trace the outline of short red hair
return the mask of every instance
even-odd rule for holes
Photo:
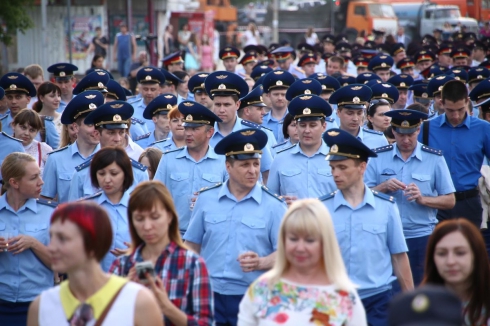
[[[82,235],[85,249],[87,256],[92,252],[99,263],[110,249],[112,243],[113,235],[110,219],[106,211],[94,202],[88,201],[81,201],[77,202],[72,202],[59,205],[53,213],[51,219],[51,225],[59,220],[63,223],[67,220],[77,225]]]

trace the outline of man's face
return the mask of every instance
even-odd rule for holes
[[[333,62],[329,60],[327,64],[327,74],[331,76],[336,73],[340,73],[342,72],[342,68],[340,63],[338,62]]]
[[[325,54],[326,53],[335,53],[335,45],[329,42],[324,42],[323,46]]]
[[[387,82],[390,77],[390,70],[382,69],[383,70],[379,69],[374,73],[380,77],[383,82]]]
[[[235,58],[227,58],[223,60],[223,63],[225,67],[226,71],[231,72],[235,72],[235,71],[237,64],[237,59]]]
[[[363,73],[368,72],[368,69],[365,67],[358,67],[357,70],[358,75]]]
[[[355,109],[338,108],[337,113],[340,120],[340,128],[352,134],[357,134],[360,125],[363,120],[364,115],[363,110]]]
[[[290,59],[282,60],[277,62],[280,69],[287,71],[289,70],[292,59],[288,58]]]
[[[413,67],[408,67],[410,68],[401,69],[402,74],[406,74],[411,76],[414,77],[416,77],[413,75],[415,75]]]
[[[186,145],[190,150],[198,150],[208,146],[209,140],[212,136],[214,132],[214,128],[207,126],[201,126],[197,127],[184,127],[184,134]]]
[[[315,73],[316,64],[312,62],[303,65],[302,68],[304,71],[306,76],[309,76]]]
[[[147,105],[155,98],[160,94],[160,87],[158,84],[154,83],[147,83],[143,84],[140,84],[139,88],[142,96],[144,100],[145,105]]]
[[[467,58],[455,58],[454,60],[453,58],[454,66],[463,66],[467,65]]]
[[[395,104],[396,107],[399,108],[405,108],[406,104],[407,104],[408,94],[408,90],[404,89],[399,89],[399,96],[398,100]]]
[[[231,96],[215,96],[213,101],[214,103],[214,112],[223,122],[225,124],[234,122],[236,118],[236,113],[238,109],[240,102],[235,102]]]
[[[363,180],[363,175],[366,169],[367,164],[364,162],[356,163],[355,159],[345,159],[347,160],[335,161],[330,161],[330,165],[332,174],[337,187],[340,190],[347,190]]]
[[[2,112],[2,113],[7,111],[8,109],[8,104],[7,97],[5,96],[1,99],[0,100],[0,112]]]
[[[183,94],[187,94],[189,90],[188,88],[188,84],[189,76],[185,76],[183,79],[183,82],[178,84],[177,89],[178,93],[182,95]]]
[[[396,141],[397,146],[401,154],[410,154],[414,151],[417,144],[417,138],[420,132],[420,128],[416,128],[418,129],[414,132],[410,134],[401,134],[397,132],[393,129],[393,133]]]
[[[252,62],[247,63],[244,65],[243,66],[244,69],[246,74],[249,75],[250,75],[253,69],[253,68],[257,62],[256,61],[252,61]]]
[[[37,91],[39,87],[44,81],[44,79],[42,75],[39,76],[35,78],[30,77],[32,76],[26,75],[25,75],[32,83]]]
[[[229,179],[236,184],[245,189],[252,189],[256,184],[259,178],[260,174],[260,159],[254,158],[255,159],[241,160],[236,160],[232,163],[226,161],[226,169],[229,175]]]
[[[71,124],[76,127],[77,131],[77,140],[80,140],[84,142],[89,145],[95,146],[95,145],[99,144],[100,140],[100,134],[99,132],[95,130],[95,126],[92,124],[88,125],[84,123],[82,118],[82,120],[79,125],[78,123]]]
[[[167,66],[168,71],[172,73],[176,71],[182,71],[183,69],[183,63],[181,62],[177,62],[179,63],[173,63]]]
[[[175,85],[171,84],[164,83],[160,88],[161,88],[161,94],[163,94],[167,93],[177,95]]]
[[[432,61],[430,60],[426,60],[428,61],[422,61],[416,64],[418,70],[421,72],[432,65]]]
[[[152,117],[152,121],[154,122],[155,126],[155,128],[164,133],[168,133],[170,130],[169,120],[167,115],[165,114],[157,114]]]
[[[332,94],[332,92],[322,92],[320,95],[321,98],[328,102],[330,97]]]
[[[395,63],[397,63],[401,60],[405,58],[406,58],[406,52],[404,51],[402,51],[398,53],[393,57]]]
[[[21,110],[25,108],[26,108],[30,101],[31,97],[26,95],[25,93],[17,93],[13,92],[15,93],[9,93],[4,96],[7,98],[7,103],[9,108],[11,112],[11,115],[14,116]]]
[[[433,106],[435,110],[440,111],[444,110],[443,109],[441,95],[441,93],[438,93],[438,94],[434,96]]]
[[[207,108],[211,110],[213,110],[213,102],[211,98],[209,97],[205,91],[199,91],[194,94],[195,100],[196,102],[201,104]]]
[[[245,114],[244,116],[247,120],[258,124],[262,124],[264,115],[266,114],[265,107],[253,106],[249,106],[244,108],[243,109]]]
[[[286,89],[282,89],[278,90],[271,90],[268,94],[268,96],[271,102],[271,108],[277,110],[281,110],[287,107],[288,103],[288,102],[285,97],[286,93]]]
[[[441,53],[438,58],[439,62],[439,65],[446,67],[448,67],[452,65],[452,61],[451,57],[447,54],[443,54]]]
[[[398,27],[397,31],[397,35],[400,36],[402,36],[404,33],[404,28],[402,27]]]
[[[72,78],[65,78],[57,80],[56,79],[55,83],[61,90],[61,95],[62,97],[67,96],[69,96],[73,94],[73,89],[72,84],[73,86],[73,82]]]
[[[466,100],[462,100],[454,102],[447,100],[442,102],[442,105],[445,111],[446,117],[452,126],[456,126],[460,124],[464,121],[466,112],[467,111],[468,99],[464,99]]]
[[[125,129],[108,129],[102,128],[98,131],[100,135],[100,144],[102,148],[106,147],[111,146],[125,147],[125,137],[126,133]]]
[[[474,48],[472,54],[474,60],[482,62],[485,57],[485,52],[480,48]]]
[[[308,147],[317,145],[321,144],[322,136],[323,133],[326,129],[326,123],[319,120],[312,121],[301,121],[297,122],[297,129],[299,137],[300,144]]]

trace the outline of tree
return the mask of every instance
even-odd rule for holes
[[[30,7],[34,5],[34,0],[1,0],[0,15],[0,42],[7,46],[11,44],[13,36],[19,31],[23,33],[34,26],[33,22],[27,12]]]

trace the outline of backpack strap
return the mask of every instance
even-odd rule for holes
[[[118,296],[127,283],[126,283],[122,286],[121,286],[119,290],[115,293],[110,302],[109,302],[104,310],[96,322],[94,326],[101,326],[106,317]]]
[[[42,127],[39,131],[40,136],[41,140],[41,142],[46,142],[46,131],[45,124],[46,116],[42,115],[40,115],[40,116],[42,123]]]
[[[429,145],[429,126],[430,120],[425,120],[423,124],[423,136],[422,143],[427,146]]]

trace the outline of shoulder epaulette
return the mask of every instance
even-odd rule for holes
[[[367,128],[364,127],[363,130],[366,132],[379,135],[383,135],[383,133],[379,131],[374,130]]]
[[[90,165],[92,158],[87,160],[86,161],[79,165],[75,167],[76,172],[80,172],[82,170],[90,166]]]
[[[328,194],[322,196],[318,198],[321,201],[323,201],[333,198],[337,192],[337,190],[335,190],[335,191]]]
[[[163,140],[156,141],[150,144],[150,146],[160,143],[165,142],[170,138],[165,138],[167,139],[161,139]]]
[[[442,150],[435,149],[427,146],[425,145],[424,144],[421,148],[422,151],[426,152],[440,156],[444,155],[443,154]]]
[[[296,66],[294,66],[294,69],[304,74],[306,72],[304,70]]]
[[[374,195],[375,196],[382,199],[389,201],[393,203],[395,203],[395,200],[393,196],[389,196],[383,193],[377,192],[379,191],[371,190]]]
[[[57,149],[47,154],[50,155],[54,153],[56,153],[64,150],[68,148],[69,146],[68,144],[67,146]]]
[[[331,122],[331,123],[335,122],[335,119],[331,117],[325,117],[325,119],[327,122]]]
[[[377,153],[385,152],[389,151],[393,149],[393,145],[389,145],[385,146],[379,147],[371,150],[374,152]]]
[[[137,141],[143,139],[150,138],[148,137],[152,134],[151,133],[150,131],[149,133],[139,136],[134,140]]]
[[[204,187],[199,190],[198,192],[199,194],[208,190],[216,188],[221,186],[222,184],[222,182],[220,182],[216,184],[208,187]]]
[[[270,147],[274,148],[278,147],[287,143],[289,141],[287,140],[286,140],[282,142],[274,145]]]
[[[5,136],[6,137],[11,138],[9,139],[15,140],[19,142],[23,142],[21,140],[9,135],[6,133],[2,131],[1,134]]]
[[[45,116],[40,116],[42,120],[52,121],[55,119],[51,116],[47,116],[43,115]]]
[[[132,166],[142,171],[146,171],[147,170],[147,166],[144,165],[130,158],[130,159]]]
[[[295,144],[291,146],[284,149],[278,151],[277,154],[281,153],[290,149],[291,149],[297,145]]]
[[[4,114],[6,115],[0,116],[0,120],[2,120],[8,117],[8,114]]]
[[[96,198],[102,195],[103,192],[101,191],[99,192],[98,192],[94,194],[84,197],[79,199],[79,201],[87,200],[91,200]]]
[[[166,154],[179,151],[185,148],[185,146],[181,147],[175,149],[169,150],[164,152],[164,154]]]
[[[247,120],[243,120],[242,119],[241,124],[246,126],[249,127],[260,129],[264,129],[272,131],[272,130],[261,125]]]
[[[134,123],[142,124],[145,122],[141,120],[133,117],[131,117],[131,121],[134,125]]]
[[[267,193],[273,197],[281,202],[284,202],[285,201],[283,197],[273,193],[265,186],[263,185],[260,187]]]
[[[55,208],[58,206],[58,202],[49,200],[41,199],[37,198],[36,201],[39,204],[43,204],[41,205],[49,206]]]

